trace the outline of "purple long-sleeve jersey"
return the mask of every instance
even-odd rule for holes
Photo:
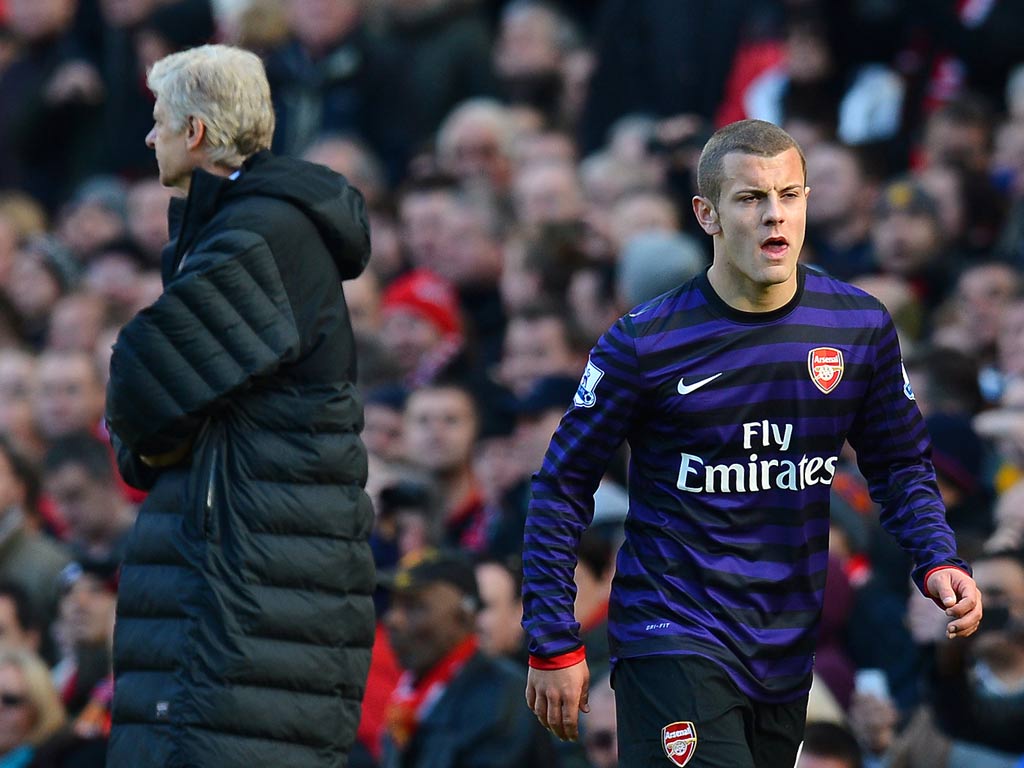
[[[881,512],[881,523],[914,560],[913,576],[920,589],[929,570],[949,565],[971,571],[958,556],[935,480],[927,434],[903,368],[897,335],[890,317],[879,302],[859,289],[799,266],[797,294],[786,306],[768,313],[745,313],[729,307],[715,294],[705,274],[621,317],[594,347],[575,399],[554,435],[540,471],[535,476],[524,544],[524,624],[535,659],[553,659],[580,648],[579,626],[574,617],[576,548],[593,515],[593,494],[615,449],[627,439],[631,450],[629,477],[630,504],[611,597],[609,627],[612,658],[694,653],[718,661],[749,697],[767,702],[792,700],[808,690],[826,576],[830,487],[844,440],[849,440]]]

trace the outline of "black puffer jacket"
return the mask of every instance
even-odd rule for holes
[[[235,181],[195,171],[183,216],[172,224],[172,240],[165,251],[163,296],[124,327],[114,347],[106,413],[122,472],[131,484],[151,489],[132,534],[121,578],[114,646],[116,683],[109,760],[111,768],[167,768],[344,767],[357,725],[374,632],[372,558],[367,541],[373,514],[365,492],[366,454],[360,439],[362,408],[354,387],[355,349],[340,282],[361,272],[370,252],[362,197],[335,174],[317,166],[260,153],[252,158]],[[139,456],[163,453],[192,439],[191,455],[175,467],[157,471],[143,465]]]

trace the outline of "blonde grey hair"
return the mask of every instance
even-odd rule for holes
[[[517,132],[511,113],[505,105],[494,99],[479,97],[466,100],[455,106],[445,118],[438,130],[437,144],[442,156],[450,156],[454,151],[457,130],[467,122],[480,122],[489,124],[496,136],[501,152],[506,155],[512,152]]]
[[[37,746],[49,739],[63,727],[66,721],[65,709],[54,687],[50,673],[44,662],[33,652],[25,649],[6,647],[0,649],[0,667],[18,668],[25,680],[26,696],[34,712],[33,725],[25,739],[30,745]]]
[[[205,142],[209,159],[214,163],[237,167],[253,154],[270,146],[275,126],[275,119],[268,82],[262,61],[254,54],[239,48],[223,45],[205,45],[169,55],[156,62],[148,72],[147,85],[161,102],[173,127],[181,130],[190,116],[201,119],[205,127]]]

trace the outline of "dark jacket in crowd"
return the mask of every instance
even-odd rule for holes
[[[381,768],[555,768],[559,763],[552,739],[541,727],[523,700],[525,679],[520,671],[507,661],[490,658],[478,652],[466,664],[448,686],[441,697],[421,722],[407,747],[401,751],[385,732]]]
[[[369,238],[362,197],[338,175],[314,165],[261,153],[248,160],[236,181],[195,170],[182,216],[172,216],[171,242],[164,251],[164,294],[123,328],[113,350],[106,414],[122,474],[133,486],[150,489],[130,539],[121,575],[114,649],[116,682],[109,768],[249,768],[267,766],[343,768],[356,730],[374,633],[372,593],[376,579],[368,540],[373,514],[365,491],[366,453],[361,441],[362,407],[354,386],[355,364],[352,334],[340,282],[360,274],[369,256]],[[139,457],[163,454],[192,439],[189,457],[159,472],[143,464]]]

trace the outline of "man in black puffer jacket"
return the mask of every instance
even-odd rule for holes
[[[153,128],[145,141],[156,151],[162,183],[187,194],[171,203],[171,240],[163,255],[164,294],[123,328],[113,350],[106,417],[122,473],[131,485],[151,491],[139,514],[122,569],[114,647],[116,682],[108,766],[112,768],[345,767],[357,725],[374,632],[372,594],[375,579],[368,539],[373,511],[363,490],[368,465],[361,440],[362,408],[354,386],[354,342],[340,283],[361,273],[370,251],[362,198],[342,177],[321,167],[267,153],[275,122],[263,66],[253,54],[224,46],[205,46],[166,57],[151,68],[148,84],[156,96]]]

